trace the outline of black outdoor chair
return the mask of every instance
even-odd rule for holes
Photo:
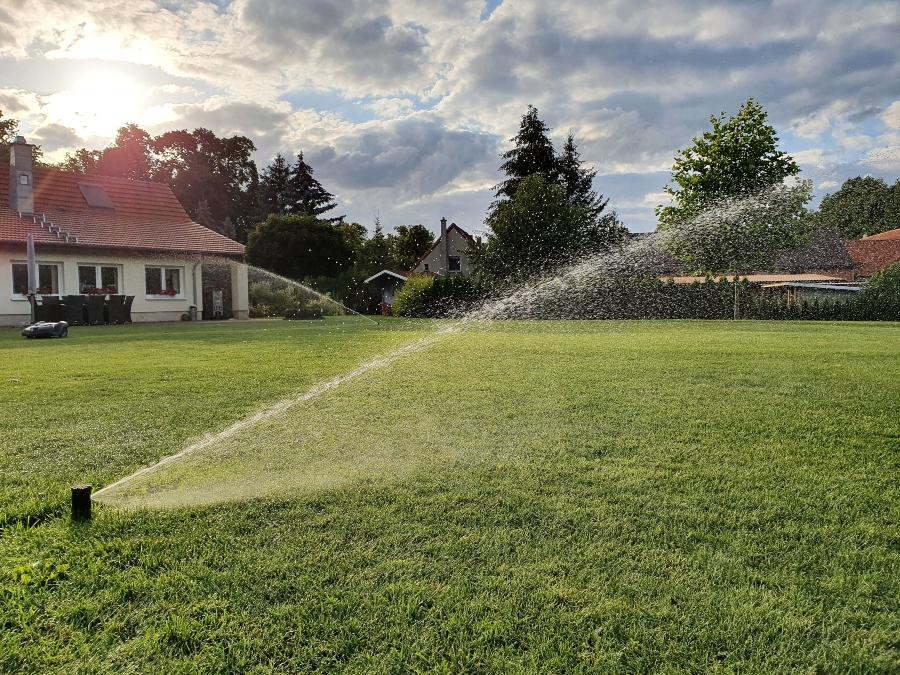
[[[102,325],[105,321],[105,305],[106,303],[104,295],[89,295],[87,298],[87,306],[88,324],[93,325]]]
[[[80,325],[86,323],[86,299],[84,295],[66,295],[64,303],[64,320],[70,325]]]
[[[108,311],[108,324],[122,324],[126,322],[126,312],[125,308],[126,298],[124,295],[116,295],[114,294],[109,296]]]
[[[40,321],[55,322],[60,320],[61,309],[60,304],[60,300],[58,296],[44,295],[41,298],[41,304],[36,307],[36,313],[35,320]]]
[[[132,323],[131,310],[132,306],[135,296],[126,296],[124,305],[125,321],[127,323]]]

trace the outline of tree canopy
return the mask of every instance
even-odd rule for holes
[[[504,161],[500,168],[507,177],[496,188],[496,197],[501,198],[512,198],[517,191],[519,183],[528,176],[539,174],[550,180],[556,180],[558,171],[557,158],[549,134],[550,129],[538,116],[538,110],[530,104],[522,119],[518,134],[510,140],[514,143],[514,147],[500,155]]]
[[[673,205],[657,208],[661,227],[680,219],[690,218],[709,204],[723,200],[755,194],[798,174],[800,170],[794,159],[779,149],[777,131],[769,124],[766,111],[751,97],[741,107],[736,116],[730,117],[725,113],[710,117],[711,128],[700,136],[694,138],[691,145],[678,153],[675,158],[670,183],[664,190],[672,197]]]
[[[844,239],[856,239],[900,227],[900,179],[890,186],[882,179],[870,176],[858,176],[846,180],[837,192],[824,196],[816,215],[816,222],[834,228]]]
[[[536,276],[566,262],[575,256],[601,250],[608,245],[606,233],[600,230],[584,206],[573,203],[559,184],[541,174],[534,174],[522,180],[512,198],[498,203],[491,211],[486,222],[490,228],[490,233],[482,247],[473,251],[472,255],[479,272],[494,279],[518,280]]]
[[[334,200],[334,195],[327,191],[313,175],[314,169],[304,160],[303,151],[298,153],[297,160],[290,172],[289,185],[289,199],[291,206],[291,212],[298,215],[310,215],[318,217],[336,208],[337,204]],[[328,218],[333,221],[342,220],[344,216]]]
[[[353,263],[353,251],[344,234],[334,223],[317,219],[312,216],[272,215],[250,232],[246,250],[247,258],[250,263],[289,278],[299,280],[314,277],[333,277],[348,269]]]
[[[557,154],[549,137],[550,128],[539,118],[536,108],[529,106],[523,118],[512,149],[502,154],[503,163],[500,168],[507,178],[497,186],[497,199],[485,219],[491,230],[481,250],[473,258],[477,270],[484,276],[508,279],[526,277],[572,258],[604,250],[622,241],[625,231],[614,212],[605,210],[609,201],[593,189],[596,170],[585,165],[580,156],[573,133],[569,133],[561,153]],[[548,200],[543,207],[540,202],[541,198]],[[545,207],[546,214],[539,213]]]

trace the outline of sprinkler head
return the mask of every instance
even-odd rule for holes
[[[92,487],[89,483],[84,485],[76,485],[71,487],[71,517],[73,521],[83,521],[90,520],[92,503],[91,498]]]

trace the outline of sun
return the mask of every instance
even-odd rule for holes
[[[96,137],[112,137],[120,127],[132,122],[138,123],[146,110],[149,88],[126,76],[116,72],[97,70],[84,75],[63,90],[51,96],[47,112],[59,123],[72,128],[83,138]]]

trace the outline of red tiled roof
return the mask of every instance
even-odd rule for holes
[[[68,243],[29,216],[21,216],[10,207],[8,190],[9,180],[8,166],[0,166],[0,242],[24,243],[28,233],[33,234],[36,242],[64,246],[186,253],[197,253],[235,256],[244,254],[243,245],[192,221],[167,184],[99,176],[89,176],[47,169],[34,169],[34,208],[40,222],[42,216],[71,236]],[[78,183],[103,186],[113,203],[114,209],[94,208],[88,206],[79,188]]]
[[[739,279],[754,283],[799,282],[832,281],[842,281],[842,277],[815,273],[798,273],[796,274],[741,274]],[[676,284],[684,284],[701,283],[711,280],[707,277],[699,276],[664,276],[659,278],[664,281],[672,281]],[[733,281],[733,275],[722,275],[711,278],[714,281],[723,278],[729,281]]]
[[[868,277],[889,267],[900,262],[900,236],[893,238],[877,235],[858,240],[845,242],[852,258],[857,266],[858,274],[864,277]],[[900,232],[900,230],[893,230],[882,234],[886,235],[892,232]]]
[[[900,240],[900,228],[896,228],[888,231],[873,235],[868,236],[863,238],[862,241],[881,240]]]

